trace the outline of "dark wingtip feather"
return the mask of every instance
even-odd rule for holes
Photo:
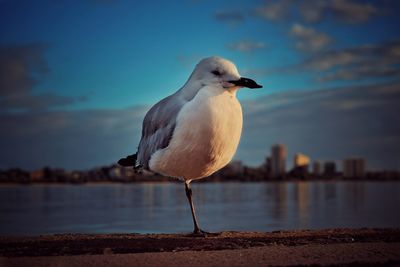
[[[135,166],[137,157],[137,154],[132,154],[134,155],[130,155],[124,158],[121,158],[118,162],[118,164],[124,167]]]

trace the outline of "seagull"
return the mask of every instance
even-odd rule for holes
[[[186,83],[178,91],[155,104],[146,114],[143,122],[141,139],[136,153],[123,158],[118,161],[120,165],[126,167],[133,166],[136,170],[143,169],[169,177],[177,178],[183,181],[187,198],[190,205],[194,227],[193,234],[208,234],[200,228],[196,216],[195,208],[192,199],[192,190],[190,186],[191,181],[207,177],[227,165],[233,157],[239,144],[243,123],[242,108],[236,96],[237,90],[244,87],[251,88],[263,88],[252,79],[241,77],[234,63],[221,57],[213,56],[201,60],[196,66]]]

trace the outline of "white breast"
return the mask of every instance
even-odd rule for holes
[[[178,114],[176,127],[169,146],[154,153],[151,158],[149,164],[150,169],[166,176],[182,178],[188,180],[197,179],[208,176],[228,164],[233,157],[239,143],[242,126],[242,110],[240,104],[236,98],[236,91],[230,92],[222,88],[208,86],[200,90],[193,100],[186,104]]]

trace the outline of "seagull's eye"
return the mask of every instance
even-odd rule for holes
[[[215,71],[211,71],[211,73],[217,76],[221,76],[221,73],[217,70],[213,70]]]

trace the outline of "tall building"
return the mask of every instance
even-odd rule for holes
[[[365,173],[365,160],[361,158],[348,158],[343,161],[343,173],[344,177],[351,178],[360,178],[364,177]]]
[[[321,175],[321,162],[319,161],[314,161],[313,166],[313,173],[316,177],[317,176]]]
[[[286,160],[287,154],[286,147],[281,144],[277,144],[271,147],[271,176],[275,178],[282,177],[286,172]]]
[[[336,174],[336,166],[335,162],[325,162],[324,167],[324,175],[327,176],[335,176]]]

